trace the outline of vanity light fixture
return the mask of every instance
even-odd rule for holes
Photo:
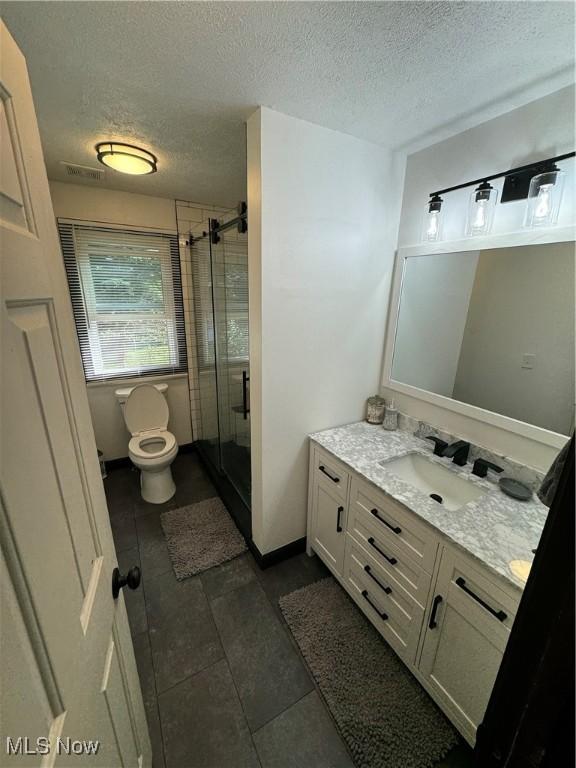
[[[424,219],[422,240],[431,242],[439,240],[441,235],[442,216],[441,211],[443,200],[439,194],[434,194],[427,205],[427,210]]]
[[[96,145],[97,159],[103,164],[117,171],[132,175],[145,175],[157,172],[157,157],[148,151],[133,145],[119,142],[101,142]]]
[[[548,169],[532,178],[530,184],[524,223],[526,227],[535,228],[553,226],[557,222],[564,185],[565,174],[553,162]]]
[[[501,203],[528,199],[524,225],[528,227],[547,227],[555,225],[557,221],[562,195],[565,173],[557,167],[556,163],[576,156],[575,151],[462,183],[430,193],[422,234],[422,241],[436,241],[441,239],[441,209],[443,201],[442,195],[472,186],[477,187],[473,193],[469,205],[466,231],[467,235],[481,235],[488,234],[491,228],[497,200],[497,191],[488,183],[495,179],[504,178],[500,199]]]
[[[488,234],[491,229],[498,194],[496,189],[487,181],[483,181],[474,191],[470,198],[466,228],[466,234],[469,236],[476,236]]]

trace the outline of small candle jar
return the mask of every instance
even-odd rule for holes
[[[382,424],[384,419],[385,405],[385,400],[377,395],[369,398],[368,397],[366,409],[366,421],[371,424]]]

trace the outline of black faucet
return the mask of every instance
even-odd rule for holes
[[[460,440],[443,449],[442,455],[445,457],[452,458],[454,463],[458,466],[464,466],[466,465],[470,448],[470,443]]]
[[[479,477],[486,477],[489,469],[490,469],[498,473],[502,473],[503,469],[497,465],[483,458],[479,458],[475,460],[473,467],[471,472]]]
[[[435,436],[430,436],[427,436],[424,438],[434,442],[434,447],[433,454],[439,456],[444,456],[444,451],[448,446],[447,442]]]

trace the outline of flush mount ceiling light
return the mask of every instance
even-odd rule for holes
[[[103,164],[117,171],[132,175],[144,175],[153,173],[157,171],[157,158],[150,152],[141,148],[129,144],[117,142],[101,142],[96,145],[97,159]]]

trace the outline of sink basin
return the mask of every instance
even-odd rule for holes
[[[481,488],[461,477],[449,469],[417,453],[413,453],[379,463],[391,473],[420,491],[433,498],[446,509],[452,511],[457,510],[467,503],[476,500],[486,492]]]

